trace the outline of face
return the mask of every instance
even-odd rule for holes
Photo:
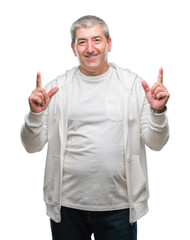
[[[111,37],[107,42],[107,40],[103,32],[102,27],[98,24],[96,24],[91,27],[85,28],[80,28],[76,30],[76,34],[75,45],[72,44],[72,49],[74,53],[78,58],[79,59],[80,69],[83,74],[90,76],[94,76],[99,75],[105,73],[108,69],[109,68],[107,60],[108,54],[111,50]]]

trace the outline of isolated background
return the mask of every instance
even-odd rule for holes
[[[45,213],[42,190],[46,148],[41,153],[31,154],[26,153],[20,142],[20,128],[24,121],[24,116],[29,111],[28,102],[28,97],[35,86],[36,75],[37,71],[41,72],[43,85],[79,63],[70,49],[70,26],[73,21],[86,14],[92,14],[102,17],[108,23],[113,42],[112,51],[109,55],[109,61],[116,62],[120,67],[128,68],[141,76],[151,85],[157,80],[158,69],[161,65],[164,69],[164,82],[172,95],[168,104],[168,113],[171,134],[169,142],[161,152],[147,151],[149,172],[150,190],[149,213],[138,222],[138,232],[139,240],[189,239],[189,229],[190,199],[189,193],[190,173],[189,155],[190,143],[189,139],[190,131],[189,103],[190,93],[190,39],[189,30],[190,18],[188,0],[122,0],[113,1],[101,0],[92,1],[88,0],[75,1],[51,0],[1,0],[0,5],[0,79],[1,83],[0,98],[0,125],[1,147],[0,174],[0,239],[7,240],[11,239],[28,240],[38,239],[43,240],[51,240],[51,234],[49,226],[49,220]]]

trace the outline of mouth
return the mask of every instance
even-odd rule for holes
[[[93,54],[91,55],[85,55],[85,59],[86,58],[90,60],[96,59],[95,58],[99,55],[97,54]]]

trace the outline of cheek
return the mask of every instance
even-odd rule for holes
[[[84,48],[80,47],[76,47],[75,50],[76,54],[78,57],[83,55],[84,53]]]
[[[104,50],[104,55],[106,59],[108,55],[108,46],[107,44]]]
[[[76,55],[80,64],[84,63],[85,61],[85,59],[84,52],[80,51],[76,51]]]

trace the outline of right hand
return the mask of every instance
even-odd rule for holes
[[[35,113],[40,113],[45,110],[48,106],[52,97],[56,94],[59,89],[56,87],[53,88],[47,93],[42,87],[41,75],[38,71],[37,76],[36,85],[36,89],[32,92],[29,98],[29,103],[31,111]]]

